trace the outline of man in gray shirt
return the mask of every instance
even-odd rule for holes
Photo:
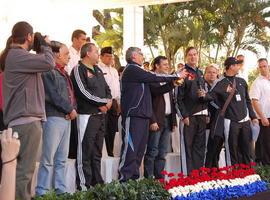
[[[3,93],[4,105],[3,109],[4,119],[4,124],[18,132],[21,145],[17,161],[16,184],[16,198],[26,200],[31,200],[31,182],[34,171],[38,148],[41,140],[42,130],[41,121],[45,119],[45,96],[41,73],[51,70],[55,65],[53,55],[51,48],[47,46],[45,41],[40,42],[40,54],[33,54],[28,52],[33,47],[34,38],[33,29],[31,25],[26,22],[18,22],[13,26],[12,33],[12,44],[9,48],[4,58],[2,56],[1,60],[5,59],[1,66],[3,73]]]

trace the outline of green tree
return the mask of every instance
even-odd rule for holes
[[[99,46],[101,48],[107,46],[112,46],[113,49],[115,54],[115,64],[118,69],[121,65],[119,59],[119,58],[122,54],[123,46],[123,9],[106,9],[101,11],[97,10],[93,10],[93,15],[97,21],[98,21],[99,25],[93,27],[92,30],[92,35],[95,40]]]
[[[183,4],[166,4],[162,5],[158,5],[148,6],[144,8],[144,32],[145,44],[149,47],[152,53],[152,48],[157,48],[159,44],[162,44],[163,49],[165,54],[169,59],[170,64],[174,67],[175,59],[175,55],[178,50],[181,46],[187,46],[188,36],[185,32],[185,26],[183,22],[185,19],[184,13],[181,8]],[[152,55],[154,57],[153,52]]]
[[[175,65],[177,55],[183,55],[183,51],[189,46],[195,46],[198,50],[200,59],[199,64],[214,62],[221,62],[226,56],[236,56],[240,50],[248,50],[256,54],[260,53],[261,46],[268,53],[270,42],[270,38],[267,32],[269,25],[268,17],[270,16],[270,0],[199,0],[182,3],[178,3],[158,5],[153,5],[144,7],[144,42],[149,48],[153,58],[155,56],[152,49],[160,49],[169,59],[171,66]],[[119,56],[122,55],[123,43],[123,9],[109,9],[101,11],[96,10],[93,14],[100,25],[93,28],[93,37],[101,47],[109,45],[113,47]]]
[[[255,69],[254,69],[249,73],[248,78],[248,83],[249,89],[251,85],[254,81],[259,75],[259,72],[257,68]]]

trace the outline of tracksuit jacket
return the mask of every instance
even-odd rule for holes
[[[107,104],[110,98],[112,98],[110,89],[105,80],[102,71],[98,66],[94,66],[93,70],[86,67],[83,63],[79,62],[78,66],[75,66],[71,73],[71,77],[77,102],[77,110],[79,114],[96,114],[100,113],[99,107]]]

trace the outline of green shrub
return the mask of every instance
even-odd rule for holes
[[[258,175],[260,175],[261,179],[267,182],[268,182],[269,187],[270,185],[270,165],[263,165],[265,166],[261,165],[258,165],[254,167],[255,170]]]
[[[73,194],[66,194],[58,196],[52,191],[41,197],[36,197],[35,200],[170,200],[170,195],[162,186],[158,181],[151,179],[142,179],[137,181],[131,180],[125,183],[120,183],[117,181],[107,184],[99,184],[85,192],[77,192]]]

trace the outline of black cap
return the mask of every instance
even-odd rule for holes
[[[234,57],[229,57],[225,60],[224,65],[226,67],[228,67],[235,64],[239,64],[243,62],[244,61],[240,61],[238,60]]]
[[[113,51],[111,46],[107,46],[109,47],[105,47],[101,49],[101,55],[104,55],[105,53],[109,54],[113,54]]]

